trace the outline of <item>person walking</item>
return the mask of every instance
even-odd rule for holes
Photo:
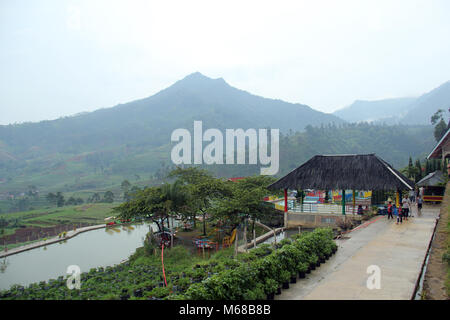
[[[410,203],[409,199],[405,195],[403,199],[402,198],[403,215],[406,221],[409,219],[407,219],[409,214]]]
[[[388,205],[387,209],[388,217],[388,221],[391,217],[393,220],[393,207],[391,202],[389,202]]]
[[[415,202],[415,192],[414,190],[410,190],[409,192],[409,196],[410,204]]]
[[[398,209],[397,220],[396,224],[400,223],[398,222],[402,223],[403,219],[402,205],[400,202]]]
[[[423,200],[421,196],[418,196],[417,200],[418,214],[421,215],[422,206]]]

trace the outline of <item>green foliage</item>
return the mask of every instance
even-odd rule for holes
[[[103,201],[107,203],[112,203],[114,200],[114,195],[112,191],[106,191],[103,198]]]
[[[170,299],[177,300],[181,299],[222,300],[253,300],[264,299],[266,295],[272,293],[284,282],[288,281],[292,275],[306,268],[315,259],[310,257],[325,251],[335,245],[332,239],[332,234],[330,230],[317,229],[314,232],[303,234],[298,239],[284,245],[280,248],[274,250],[265,245],[253,250],[252,254],[237,260],[230,258],[230,251],[225,250],[220,254],[213,255],[209,260],[205,261],[191,256],[186,248],[178,246],[166,251],[164,259],[168,287],[166,287],[162,275],[160,256],[146,255],[141,247],[126,263],[104,268],[95,268],[81,274],[81,290],[68,290],[64,277],[32,284],[27,287],[15,286],[0,292],[0,299],[72,299],[76,300],[97,299],[107,300],[126,299]],[[311,247],[312,242],[318,243]]]
[[[266,255],[265,248],[255,252],[250,260],[248,257],[242,260],[239,266],[233,269],[227,269],[205,280],[190,287],[186,292],[186,296],[191,299],[212,300],[234,300],[257,299],[267,294],[272,293],[283,283],[289,281],[290,278],[298,272],[303,272],[307,270],[309,266],[316,263],[319,256],[329,256],[336,245],[332,239],[333,235],[331,229],[316,229],[314,232],[302,234],[298,239],[291,242],[286,242],[279,248]]]
[[[444,110],[440,109],[439,110],[435,112],[431,118],[431,122],[434,127],[434,135],[435,139],[437,142],[443,137],[446,132],[448,128],[447,123],[444,121],[443,116]]]

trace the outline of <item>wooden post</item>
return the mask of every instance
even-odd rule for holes
[[[356,191],[354,190],[352,191],[353,201],[353,214],[355,214],[356,197]]]
[[[396,195],[396,206],[398,209],[399,205],[399,191],[397,188]]]
[[[287,189],[284,189],[284,212],[287,212],[288,210],[288,202]]]
[[[298,233],[301,234],[301,226],[299,226],[298,229]]]
[[[342,214],[345,215],[346,215],[345,210],[345,189],[343,189],[342,192]]]
[[[238,248],[238,230],[236,227],[236,232],[234,242],[235,240],[235,245],[234,256],[235,260],[237,258]]]

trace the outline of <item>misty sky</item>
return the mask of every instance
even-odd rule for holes
[[[132,0],[128,1],[0,0],[0,124],[51,119],[106,107],[150,96],[189,74],[198,71],[212,78],[222,77],[231,85],[261,96],[306,104],[321,111],[330,112],[352,103],[356,99],[375,99],[405,96],[417,96],[434,88],[450,79],[450,0],[332,1],[188,1],[164,1]]]

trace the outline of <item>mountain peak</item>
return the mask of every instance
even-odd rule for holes
[[[197,72],[192,73],[183,78],[182,80],[186,80],[201,79],[207,79],[212,80],[212,79],[208,77],[197,71]]]
[[[182,79],[178,81],[170,87],[179,88],[190,88],[195,89],[204,88],[229,86],[223,78],[218,78],[214,79],[204,75],[198,71],[188,75]]]

